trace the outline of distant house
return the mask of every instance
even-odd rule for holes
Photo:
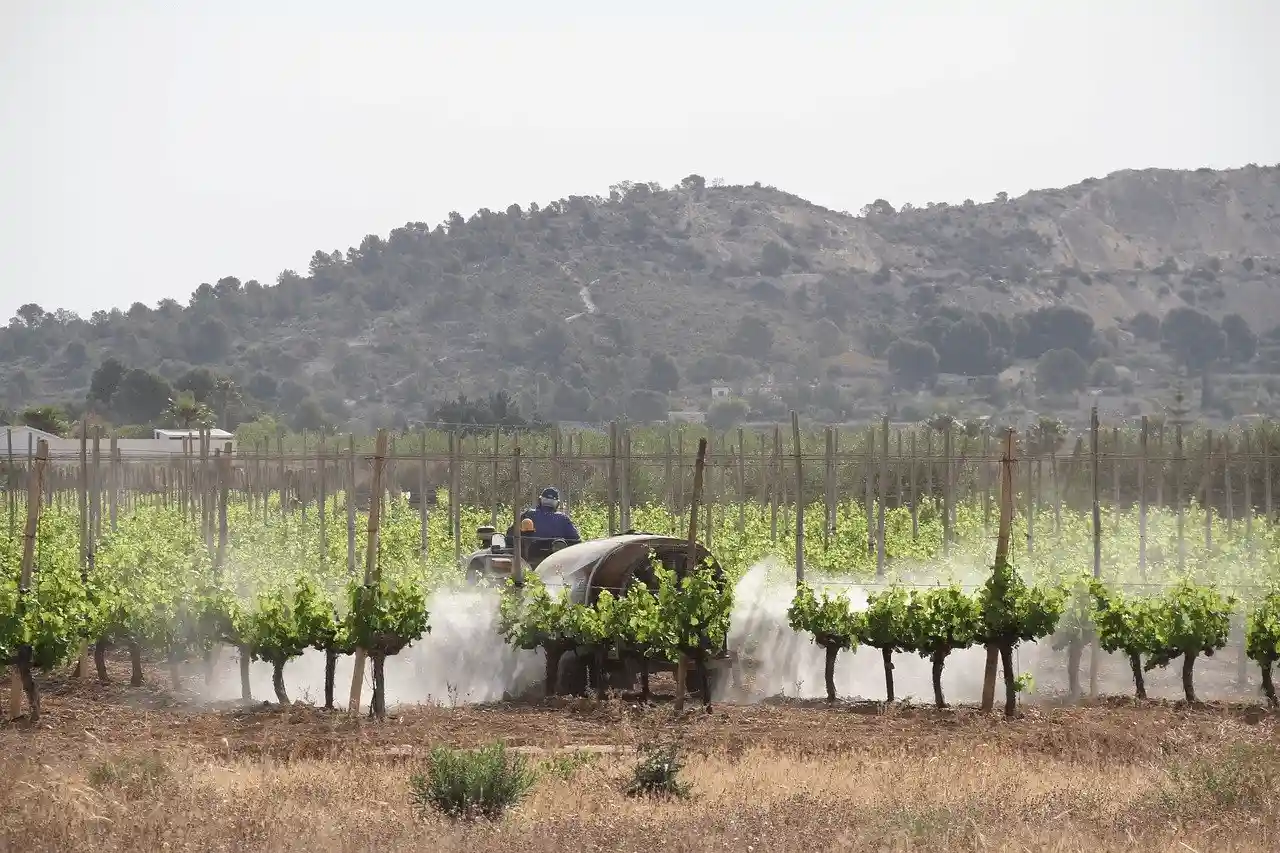
[[[183,440],[189,439],[193,448],[198,451],[200,439],[200,429],[154,429],[153,434],[153,440],[173,442],[176,446],[176,452],[181,452]],[[222,449],[227,442],[231,442],[233,453],[235,449],[235,441],[234,434],[218,428],[211,428],[208,432],[211,449]]]
[[[66,440],[47,432],[24,425],[0,426],[0,454],[7,454],[11,450],[15,457],[25,457],[29,447],[34,454],[36,443],[42,439],[48,441],[51,449],[55,442],[61,442]]]
[[[705,423],[705,413],[700,411],[671,411],[667,414],[669,423],[678,423],[701,424]]]
[[[731,396],[732,390],[729,386],[721,385],[713,385],[711,388],[711,396],[713,400],[726,399]]]
[[[47,442],[50,458],[64,460],[70,457],[79,457],[80,439],[76,437],[63,438],[25,425],[0,425],[0,457],[7,457],[10,448],[15,458],[25,459],[29,449],[33,454],[40,439]],[[199,452],[199,430],[162,430],[156,429],[151,439],[117,439],[116,448],[121,458],[138,458],[181,454],[183,450],[183,438],[192,437],[192,452]],[[212,429],[210,452],[222,450],[229,441],[233,453],[236,448],[235,435],[224,430]],[[100,444],[100,453],[104,456],[109,453],[110,439],[104,435]],[[86,449],[91,451],[93,441],[90,437]]]
[[[961,391],[973,388],[979,382],[979,377],[968,376],[956,374],[944,373],[939,373],[935,385],[939,390],[946,391]]]

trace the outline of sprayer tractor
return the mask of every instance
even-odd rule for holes
[[[477,528],[479,548],[468,557],[466,563],[466,582],[472,586],[482,581],[498,586],[505,585],[508,579],[515,576],[515,545],[493,527],[488,525]],[[522,554],[521,565],[525,573],[535,570],[550,555],[570,545],[565,539],[547,539],[534,536],[531,521],[525,520],[522,527],[520,545]]]
[[[630,588],[640,583],[656,596],[658,583],[651,557],[681,577],[687,571],[689,549],[687,541],[677,537],[632,531],[609,537],[570,544],[562,540],[541,541],[521,534],[524,572],[534,572],[550,589],[568,588],[572,603],[593,605],[605,589],[617,596],[626,595]],[[476,531],[482,547],[468,558],[467,580],[475,582],[482,578],[503,584],[514,575],[514,549],[492,527],[484,526]],[[561,655],[557,667],[557,695],[580,695],[586,693],[592,661],[589,649],[577,649]],[[612,651],[603,662],[603,676],[606,688],[629,692],[637,687],[644,668],[641,660]],[[736,657],[728,648],[727,641],[708,652],[708,675],[712,694],[728,669],[736,688],[738,680]],[[729,581],[721,565],[704,545],[696,543],[695,564],[709,563],[719,588],[723,591]],[[648,673],[676,671],[675,665],[664,659],[651,658],[647,662]],[[700,677],[695,667],[689,666],[686,677],[686,691],[701,693]]]

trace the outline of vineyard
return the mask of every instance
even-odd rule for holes
[[[707,650],[730,637],[748,674],[775,669],[781,629],[810,638],[822,651],[827,699],[838,699],[835,674],[840,651],[875,649],[883,664],[883,697],[895,698],[895,659],[917,657],[928,664],[933,701],[944,707],[943,672],[951,654],[985,648],[988,667],[1001,666],[1009,714],[1019,692],[1034,689],[1035,673],[1015,671],[1015,650],[1027,644],[1048,644],[1065,664],[1068,694],[1080,695],[1083,660],[1094,693],[1098,652],[1118,654],[1131,669],[1133,694],[1145,697],[1144,673],[1180,661],[1184,698],[1195,702],[1195,663],[1233,645],[1238,684],[1247,684],[1246,658],[1258,672],[1262,695],[1275,704],[1270,668],[1280,653],[1279,539],[1271,519],[1270,460],[1220,451],[1226,510],[1212,487],[1213,454],[1206,457],[1198,496],[1143,455],[1137,501],[1112,500],[1094,516],[1077,508],[1081,467],[1096,497],[1104,480],[1099,452],[1058,464],[1054,453],[1026,456],[988,454],[955,458],[949,429],[937,456],[859,458],[867,477],[854,498],[841,496],[841,459],[828,432],[823,493],[798,505],[786,495],[806,479],[803,452],[761,470],[766,500],[749,499],[744,454],[730,451],[704,465],[708,496],[695,526],[729,576],[723,589],[698,570],[680,577],[658,566],[656,596],[637,589],[607,591],[593,604],[576,603],[531,575],[523,586],[485,593],[460,591],[463,532],[515,515],[494,493],[546,475],[570,484],[573,517],[588,540],[627,528],[683,536],[691,525],[683,486],[697,465],[681,456],[636,461],[628,437],[615,435],[607,458],[555,451],[551,457],[472,459],[472,497],[490,468],[489,497],[467,504],[458,495],[466,466],[457,441],[443,459],[419,455],[341,453],[268,457],[200,449],[169,460],[126,463],[85,440],[79,460],[19,459],[10,464],[6,498],[10,534],[0,541],[0,658],[14,665],[34,718],[39,711],[35,672],[86,664],[90,648],[102,679],[109,649],[128,650],[134,685],[146,679],[144,662],[165,667],[176,688],[189,662],[210,670],[224,648],[236,650],[242,699],[251,699],[250,662],[269,665],[276,700],[289,702],[286,665],[307,653],[324,658],[323,705],[335,708],[338,662],[356,656],[351,701],[358,703],[365,658],[372,664],[371,713],[386,714],[386,662],[414,643],[428,642],[434,623],[479,625],[511,647],[492,656],[503,681],[494,699],[526,683],[536,649],[549,661],[565,653],[690,664],[705,703],[730,688],[705,670]],[[630,488],[660,464],[668,478],[661,501],[632,502]],[[394,486],[408,471],[424,488],[443,462],[446,480],[429,499]],[[1007,492],[1010,550],[994,554],[1001,496]],[[749,575],[752,587],[769,586],[774,601],[744,605],[739,587]],[[607,470],[605,502],[584,487],[595,464]],[[866,437],[865,450],[890,447],[888,428]],[[1115,498],[1125,458],[1108,458]],[[1246,500],[1240,506],[1231,487],[1233,463]],[[607,682],[593,666],[592,687],[603,697]],[[500,460],[511,468],[507,483],[496,473]],[[544,687],[555,687],[550,663]],[[1042,489],[1047,460],[1051,489]]]

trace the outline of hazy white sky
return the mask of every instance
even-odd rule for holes
[[[28,301],[82,312],[174,297],[184,302],[199,283],[230,275],[272,283],[281,268],[304,269],[313,251],[345,248],[410,221],[439,222],[449,214],[598,192],[623,179],[674,182],[688,173],[777,186],[833,208],[855,210],[877,197],[922,204],[1067,184],[1122,168],[1228,166],[1279,161],[1280,0],[915,0],[570,2],[247,0],[0,0],[0,313]]]

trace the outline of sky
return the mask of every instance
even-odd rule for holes
[[[924,204],[1066,185],[1126,168],[1222,168],[1280,162],[1280,113],[1272,105],[1280,82],[1280,1],[1261,0],[1082,0],[1054,4],[1019,0],[788,0],[650,0],[646,2],[366,0],[358,4],[333,0],[0,0],[0,317],[29,301],[82,313],[173,297],[184,303],[198,285],[229,275],[271,283],[286,268],[304,271],[314,250],[344,249],[404,224],[580,194],[603,194],[623,180],[674,183],[691,172],[736,183],[762,181],[837,210],[855,211],[876,198]]]

